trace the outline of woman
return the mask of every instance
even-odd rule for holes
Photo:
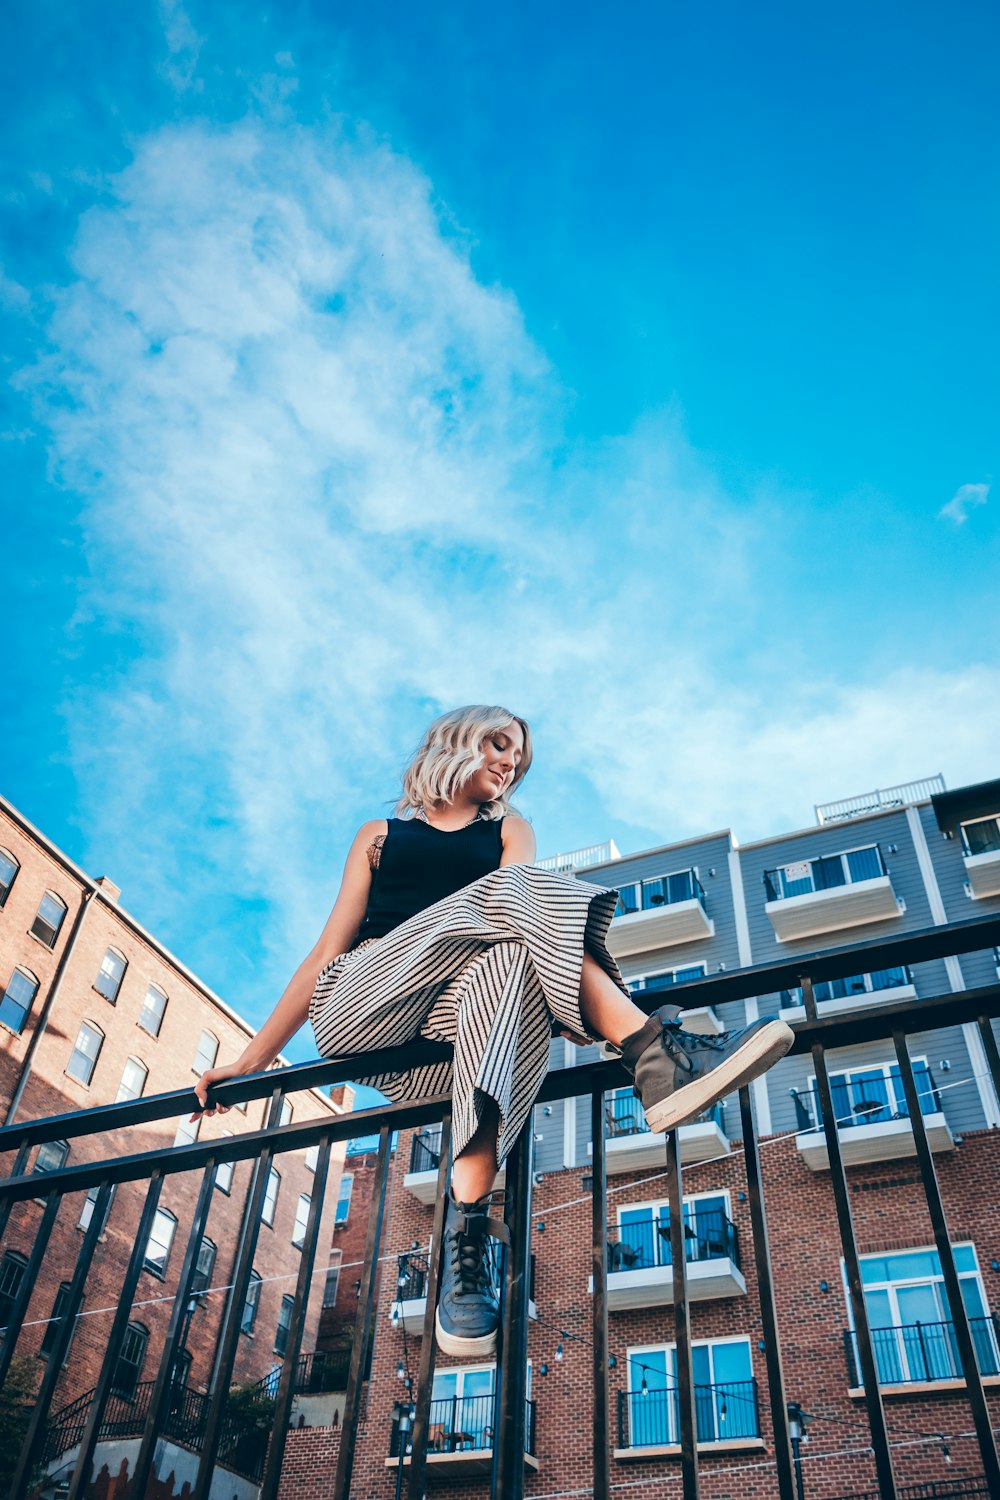
[[[605,942],[618,893],[535,867],[534,832],[509,804],[532,761],[528,723],[501,707],[469,706],[443,715],[432,724],[405,775],[395,818],[364,823],[350,848],[339,895],[319,940],[294,975],[272,1014],[235,1063],[206,1071],[194,1090],[207,1115],[215,1113],[208,1090],[219,1081],[266,1069],[306,1019],[311,1019],[321,1055],[335,1057],[403,1044],[420,1037],[453,1043],[453,1061],[368,1080],[393,1099],[453,1093],[453,1166],[445,1229],[444,1262],[436,1328],[438,1344],[448,1354],[483,1357],[494,1353],[500,1296],[489,1238],[505,1239],[505,1227],[488,1213],[496,1173],[528,1117],[546,1071],[552,1025],[581,1045],[592,1039],[610,1043],[635,1082],[651,1131],[672,1129],[764,1071],[789,1049],[793,1032],[780,1020],[758,1021],[741,1031],[705,1038],[681,1030],[677,1005],[665,1005],[649,1017],[635,1005]]]

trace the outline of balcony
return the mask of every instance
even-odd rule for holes
[[[841,929],[900,917],[905,908],[893,890],[879,846],[874,845],[846,853],[793,863],[765,871],[766,912],[779,942],[794,941]]]
[[[707,914],[705,893],[694,870],[688,870],[623,886],[608,936],[608,948],[616,959],[647,951],[700,940],[714,935],[714,923]]]
[[[641,979],[629,981],[629,990],[641,1006],[648,1008],[648,998],[653,995],[660,997],[657,1003],[661,1004],[673,999],[677,1004],[683,1005],[683,1000],[676,992],[688,984],[705,978],[705,965],[701,963],[667,973],[650,975]],[[683,1009],[680,1019],[685,1029],[703,1035],[719,1035],[724,1028],[714,1008],[706,1004]]]
[[[952,1479],[907,1485],[897,1488],[898,1500],[970,1500],[974,1497],[979,1497],[983,1500],[995,1500],[984,1479],[956,1477]],[[868,1490],[839,1496],[834,1500],[883,1500],[879,1491]]]
[[[699,1452],[763,1448],[759,1418],[757,1383],[754,1379],[717,1385],[694,1385],[694,1395],[697,1441]],[[618,1459],[670,1456],[680,1453],[679,1399],[676,1386],[666,1389],[648,1389],[644,1387],[637,1392],[618,1392],[618,1444],[613,1455]]]
[[[990,817],[962,825],[965,870],[970,892],[974,899],[1000,895],[1000,817]]]
[[[846,1166],[915,1156],[916,1151],[913,1133],[897,1065],[859,1070],[850,1074],[830,1074],[831,1090],[843,1161]],[[796,1145],[805,1163],[814,1171],[828,1170],[829,1164],[825,1135],[818,1123],[821,1115],[815,1084],[804,1095],[792,1089],[798,1130]],[[954,1149],[955,1141],[943,1112],[932,1074],[925,1062],[914,1062],[914,1074],[929,1144],[936,1153]]]
[[[607,1100],[605,1108],[606,1170],[610,1176],[664,1166],[666,1134],[650,1132],[640,1103],[628,1089]],[[678,1132],[682,1167],[731,1153],[731,1144],[724,1132],[724,1109],[720,1102],[698,1120],[681,1126]],[[592,1144],[588,1142],[588,1154],[592,1154]]]
[[[439,1127],[420,1131],[413,1139],[411,1150],[410,1169],[404,1178],[404,1187],[420,1202],[426,1205],[432,1205],[437,1198],[441,1132]],[[503,1188],[506,1180],[506,1170],[502,1166],[496,1180],[496,1188]]]
[[[475,1396],[434,1398],[430,1403],[426,1460],[428,1478],[452,1479],[464,1476],[487,1475],[491,1473],[496,1422],[496,1402],[493,1393]],[[535,1402],[529,1399],[526,1403],[526,1432],[523,1465],[525,1471],[537,1471],[539,1466],[535,1453]],[[394,1421],[391,1430],[389,1453],[384,1466],[397,1468],[400,1462],[401,1436],[398,1422]],[[402,1462],[407,1468],[410,1462],[411,1440],[407,1432]]]
[[[834,981],[817,982],[813,988],[819,1014],[834,1014],[868,1005],[889,1004],[916,998],[916,992],[911,973],[905,964],[894,968],[857,975]],[[780,991],[781,1018],[790,1022],[805,1017],[801,988]]]
[[[407,1335],[421,1336],[423,1332],[429,1271],[428,1257],[424,1254],[410,1251],[399,1256],[397,1271],[398,1296],[391,1309],[391,1320],[394,1327],[401,1327]],[[535,1301],[535,1257],[533,1253],[530,1257],[528,1314],[530,1319],[537,1320],[537,1307]]]
[[[609,1226],[607,1250],[607,1304],[610,1312],[673,1303],[673,1274],[669,1219],[665,1212],[663,1218],[654,1216]],[[684,1230],[687,1295],[692,1302],[746,1294],[746,1284],[740,1269],[737,1230],[725,1214],[718,1210],[699,1212],[696,1204],[685,1210]],[[588,1293],[593,1294],[593,1277],[589,1278]]]
[[[961,1360],[953,1324],[949,1321],[880,1327],[871,1329],[879,1384],[887,1388],[947,1382],[964,1384]],[[1000,1381],[1000,1323],[995,1316],[982,1316],[969,1319],[978,1370],[984,1379]],[[853,1394],[858,1394],[862,1386],[856,1336],[852,1330],[843,1330],[849,1382]]]

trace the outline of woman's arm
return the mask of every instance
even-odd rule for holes
[[[208,1070],[196,1083],[194,1091],[207,1115],[215,1114],[215,1107],[207,1107],[207,1093],[212,1084],[267,1069],[307,1018],[309,1004],[319,971],[348,949],[364,918],[371,886],[372,874],[368,852],[374,840],[387,832],[386,820],[373,820],[362,825],[351,846],[337,899],[318,941],[296,970],[272,1013],[235,1062]],[[222,1112],[229,1106],[217,1106]]]
[[[508,815],[503,819],[502,834],[502,849],[501,866],[512,864],[533,864],[536,857],[536,841],[532,827],[526,820],[517,815]]]

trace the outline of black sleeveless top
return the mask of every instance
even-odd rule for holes
[[[366,914],[351,948],[369,938],[380,938],[411,916],[498,868],[502,857],[502,819],[478,818],[464,828],[449,832],[437,829],[421,818],[403,819],[389,818],[387,832],[373,876]]]

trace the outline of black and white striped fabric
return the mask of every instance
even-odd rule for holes
[[[453,1043],[454,1061],[364,1080],[396,1101],[453,1093],[453,1152],[458,1155],[476,1132],[488,1096],[496,1102],[500,1118],[497,1152],[500,1166],[526,1121],[547,1069],[552,1018],[560,1028],[587,1037],[579,1002],[581,966],[586,948],[626,995],[627,987],[605,943],[616,902],[617,892],[528,865],[505,865],[415,915],[385,935],[337,958],[320,973],[308,1010],[320,1054],[331,1059],[422,1038]]]

